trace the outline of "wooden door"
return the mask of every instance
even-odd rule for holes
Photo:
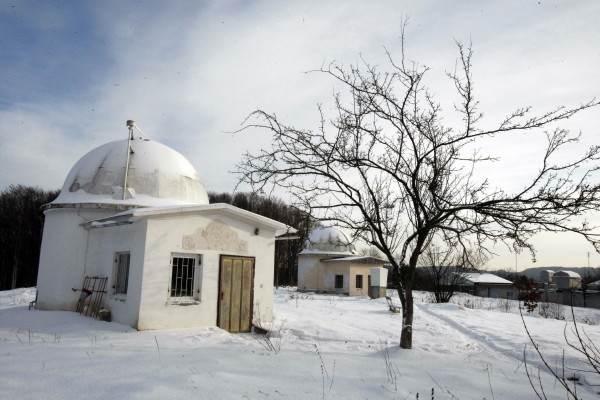
[[[218,319],[217,324],[220,328],[232,332],[246,332],[250,331],[252,324],[252,315],[254,263],[254,258],[227,256],[221,256],[220,270],[219,289]]]

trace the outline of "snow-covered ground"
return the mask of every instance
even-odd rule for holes
[[[0,399],[323,399],[417,399],[430,399],[432,390],[436,399],[531,399],[535,396],[525,372],[523,352],[525,344],[531,350],[516,304],[464,296],[457,297],[454,304],[428,304],[426,294],[418,294],[414,327],[414,350],[399,349],[400,315],[389,312],[385,299],[353,298],[300,293],[291,288],[276,290],[273,348],[281,347],[279,352],[268,350],[260,336],[249,334],[230,334],[217,328],[146,331],[138,332],[127,326],[99,321],[73,313],[28,310],[28,303],[36,297],[34,288],[0,292]],[[563,337],[564,321],[542,318],[537,314],[526,314],[525,321],[552,366],[560,367],[564,349],[567,366],[578,367]],[[528,363],[537,381],[539,375],[548,399],[565,399],[565,392],[545,371],[537,372],[541,362],[529,350]],[[591,340],[600,344],[600,310],[576,309],[577,318]],[[598,398],[600,378],[596,375],[567,370],[565,374],[578,376],[577,390],[583,399]]]

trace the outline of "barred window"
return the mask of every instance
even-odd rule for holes
[[[113,286],[113,294],[127,294],[128,282],[129,271],[130,263],[130,252],[122,252],[116,253],[115,260],[115,270]]]
[[[170,296],[173,300],[193,300],[198,297],[195,292],[197,286],[196,281],[197,274],[196,270],[199,265],[199,255],[181,255],[172,255],[171,261],[172,271],[171,275]]]

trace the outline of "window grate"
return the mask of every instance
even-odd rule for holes
[[[171,298],[176,299],[189,300],[194,298],[194,282],[196,262],[196,257],[180,257],[172,256],[172,273],[170,295]]]

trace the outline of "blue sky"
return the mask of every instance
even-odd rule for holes
[[[446,110],[452,110],[452,88],[444,74],[454,68],[456,57],[455,40],[473,43],[476,93],[491,125],[515,107],[531,105],[540,111],[562,104],[571,106],[600,95],[600,2],[594,1],[340,1],[253,1],[166,1],[17,1],[0,3],[0,189],[12,184],[33,185],[48,189],[59,188],[75,160],[98,145],[126,137],[125,121],[133,118],[149,137],[175,148],[187,157],[202,176],[209,191],[232,191],[237,178],[229,173],[245,149],[257,150],[269,143],[266,131],[232,135],[249,113],[260,107],[299,127],[314,128],[318,122],[317,103],[330,107],[335,83],[318,73],[305,73],[333,60],[346,64],[356,62],[361,55],[372,62],[384,65],[384,47],[397,54],[402,17],[411,17],[406,36],[408,57],[430,66],[429,84]],[[497,185],[516,188],[534,167],[536,139],[525,135],[517,143],[503,143],[503,173],[492,176]],[[536,265],[566,264],[583,267],[592,248],[577,244],[569,247],[568,255],[545,252]],[[567,127],[584,132],[583,144],[598,143],[600,112],[592,110],[569,121]],[[514,264],[514,256],[508,256],[501,262]],[[530,260],[522,256],[522,267]],[[595,254],[592,263],[600,264]]]

